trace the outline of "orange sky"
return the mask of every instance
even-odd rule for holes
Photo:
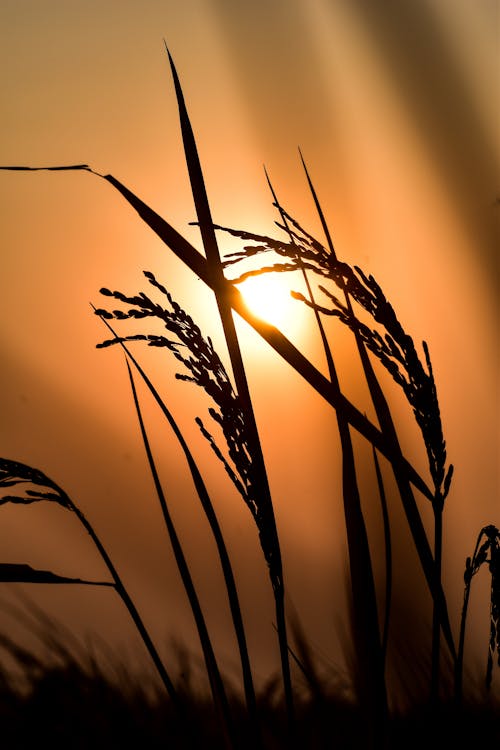
[[[272,3],[211,0],[124,2],[6,0],[0,6],[0,82],[2,106],[0,164],[44,165],[86,162],[98,171],[115,175],[200,248],[185,166],[173,87],[162,40],[166,39],[179,73],[197,140],[215,222],[263,233],[272,233],[275,216],[261,167],[265,162],[282,202],[313,232],[321,233],[298,159],[297,145],[303,150],[329,221],[340,257],[374,274],[392,302],[406,330],[429,344],[438,388],[448,454],[457,469],[445,513],[444,571],[454,626],[458,623],[464,562],[482,525],[500,524],[498,470],[497,252],[498,128],[498,10],[495,1],[442,0],[377,5],[355,0],[276,0]],[[24,173],[0,172],[2,257],[0,334],[2,345],[0,455],[35,465],[61,484],[95,525],[136,595],[158,640],[173,632],[194,643],[192,624],[162,531],[119,352],[94,350],[104,333],[89,308],[103,285],[133,293],[143,288],[142,269],[153,270],[221,348],[221,336],[211,295],[162,245],[109,185],[86,173]],[[241,333],[281,534],[288,592],[312,641],[328,659],[340,661],[338,621],[344,619],[345,552],[335,421],[323,402],[242,324]],[[212,488],[236,566],[255,659],[262,676],[277,666],[270,594],[252,520],[198,436],[193,416],[206,414],[207,401],[191,386],[173,380],[174,364],[146,351],[143,356],[193,444]],[[1,508],[0,539],[4,561],[25,562],[73,575],[101,575],[100,563],[76,525],[54,508]],[[222,655],[233,661],[229,622],[206,529],[168,436],[156,432],[167,489]],[[100,593],[72,589],[62,605],[53,591],[34,593],[55,614],[128,643],[132,635],[119,606]],[[332,325],[344,393],[363,410],[370,411],[342,334]],[[470,665],[483,669],[487,633],[485,616],[473,616]],[[403,446],[422,472],[427,471],[422,449],[401,408]],[[324,370],[316,334],[306,327],[295,341]],[[376,535],[378,519],[370,505],[367,511]],[[412,581],[411,558],[402,567]],[[487,609],[484,585],[478,608]],[[407,531],[399,530],[402,551]]]

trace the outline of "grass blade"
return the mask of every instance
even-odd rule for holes
[[[186,161],[199,225],[208,263],[211,285],[214,290],[232,367],[237,390],[245,416],[245,421],[248,432],[252,459],[256,468],[256,474],[261,512],[264,518],[265,536],[261,533],[261,543],[265,537],[273,552],[267,555],[275,602],[279,644],[287,713],[290,731],[293,732],[294,722],[294,712],[284,608],[284,598],[283,575],[280,546],[266,469],[241,352],[232,313],[231,303],[225,291],[226,285],[200,162],[194,137],[178,76],[172,59],[167,48],[176,94]]]
[[[350,425],[355,429],[391,462],[399,460],[397,456],[393,456],[392,449],[382,432],[341,393],[332,393],[331,384],[293,344],[275,327],[262,321],[247,308],[240,292],[229,281],[223,281],[222,286],[226,298],[233,309],[287,362],[335,409],[342,408]],[[41,167],[10,167],[0,166],[0,170],[18,169],[24,171],[55,170],[84,170],[110,183],[136,211],[142,219],[173,252],[181,260],[203,281],[212,288],[212,282],[207,261],[180,233],[123,184],[110,174],[104,175],[85,165]],[[416,488],[428,499],[433,500],[433,495],[426,483],[403,456],[401,463],[401,469]]]
[[[392,592],[392,549],[390,525],[386,495],[381,471],[379,462],[375,448],[373,448],[373,456],[376,473],[377,483],[381,503],[384,534],[385,558],[385,578],[386,582],[385,593],[385,600],[384,623],[382,634],[382,641],[381,643],[384,666],[386,661],[390,616]]]
[[[73,502],[61,487],[39,470],[22,463],[8,459],[0,458],[0,489],[27,483],[49,489],[49,499],[57,502],[70,511],[74,513],[92,540],[102,559],[110,573],[113,580],[113,586],[125,605],[149,653],[161,679],[173,703],[182,715],[184,710],[171,679],[128,592],[116,570],[106,550],[92,526],[83,513]],[[0,500],[0,504],[7,502],[27,502],[16,496],[2,496]],[[36,500],[47,500],[38,490]]]
[[[127,357],[125,360],[130,381],[134,403],[140,427],[141,435],[147,456],[148,462],[176,561],[182,581],[186,591],[196,624],[216,709],[222,721],[222,728],[227,746],[235,747],[232,735],[232,723],[229,711],[229,707],[222,680],[194,584],[172,519],[169,510],[153,457],[141,411],[132,372]]]
[[[363,369],[366,380],[382,432],[390,447],[393,469],[399,492],[410,530],[434,604],[433,619],[433,672],[430,683],[435,685],[437,679],[436,662],[439,653],[438,632],[441,625],[445,639],[453,659],[457,656],[450,624],[446,601],[441,582],[440,565],[440,549],[441,541],[439,518],[437,518],[435,537],[435,551],[433,556],[411,486],[404,459],[390,409],[363,342],[355,328],[354,332]],[[332,258],[336,260],[336,253],[329,228],[303,156],[299,148],[299,153],[314,203],[323,229]],[[355,319],[350,296],[344,286],[344,293],[347,310]],[[431,497],[427,496],[435,507],[435,497],[433,493]]]
[[[91,581],[77,578],[61,576],[50,571],[36,569],[27,564],[4,563],[0,563],[0,582],[31,583],[70,584],[78,584],[102,586],[114,586],[113,582],[103,581]]]
[[[25,166],[0,166],[0,170],[15,171],[68,171],[81,170],[92,171],[88,165],[84,164],[79,164],[75,165],[46,166],[39,167]]]
[[[372,725],[375,741],[380,747],[383,743],[384,723],[387,712],[385,683],[380,639],[375,585],[366,529],[357,480],[354,452],[348,423],[341,409],[337,409],[336,413],[342,452],[342,485],[344,512],[346,525],[352,593],[355,641],[360,662],[364,667],[360,671],[360,700]],[[317,308],[314,312],[325,352],[333,392],[340,392],[340,387],[337,372],[326,335]],[[284,226],[289,236],[292,255],[296,246],[294,237],[266,171],[266,176],[275,204],[279,211]],[[314,307],[314,298],[307,274],[297,251],[294,256],[305,283],[310,301]]]
[[[180,429],[173,416],[150,379],[140,364],[123,341],[119,341],[120,345],[140,376],[156,402],[170,426],[185,456],[198,495],[212,532],[217,548],[224,578],[232,617],[240,655],[246,701],[251,724],[251,729],[255,735],[256,747],[260,741],[258,737],[258,723],[256,699],[244,627],[234,575],[223,536],[213,505],[198,467]],[[114,337],[118,339],[116,332],[107,320],[100,315],[101,320],[111,332]]]

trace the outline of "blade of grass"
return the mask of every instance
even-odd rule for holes
[[[390,524],[389,517],[386,494],[379,462],[375,448],[372,448],[378,489],[381,503],[384,534],[385,560],[385,564],[386,574],[384,623],[382,631],[382,640],[381,645],[383,662],[385,667],[387,652],[392,592],[392,550]]]
[[[126,607],[148,651],[162,681],[173,703],[181,715],[187,720],[185,714],[185,708],[179,697],[174,685],[142,620],[137,609],[130,596],[107,552],[93,528],[84,515],[77,506],[73,506],[73,510],[91,538],[100,554],[113,579],[115,588]]]
[[[61,576],[50,571],[37,569],[27,564],[4,563],[0,563],[0,582],[31,583],[64,584],[76,584],[102,586],[115,586],[111,581],[91,581],[77,578]]]
[[[332,392],[331,383],[276,327],[264,322],[248,309],[239,290],[226,280],[220,283],[226,298],[233,309],[294,369],[335,409],[342,409],[350,425],[383,454],[391,463],[399,459],[392,455],[392,449],[382,432],[340,392],[336,393]],[[76,167],[18,167],[25,171],[40,171],[50,169],[81,169],[109,182],[135,210],[141,218],[170,249],[183,262],[203,281],[212,289],[212,282],[207,260],[180,233],[112,175],[103,175],[85,165]],[[401,464],[401,469],[418,490],[429,500],[433,500],[433,493],[411,464],[403,457]],[[0,166],[0,170],[13,168]]]
[[[141,435],[158,498],[171,543],[174,555],[196,624],[206,666],[215,706],[220,719],[224,739],[226,746],[236,748],[228,702],[223,683],[200,604],[183,550],[172,520],[152,453],[140,406],[132,372],[127,358],[125,358],[128,373],[135,407],[139,423]]]
[[[248,432],[251,453],[256,471],[260,507],[265,515],[266,537],[273,550],[270,566],[270,574],[274,594],[282,672],[286,707],[290,733],[294,732],[294,711],[285,618],[283,573],[279,540],[265,464],[241,352],[232,313],[231,304],[225,292],[226,286],[202,171],[194,136],[176,69],[171,56],[167,48],[176,94],[186,161],[199,225],[207,259],[212,286],[216,299],[230,358],[237,391],[245,414],[245,421]]]
[[[454,686],[454,701],[458,708],[462,707],[463,691],[463,667],[466,623],[472,580],[484,564],[488,565],[491,575],[490,620],[490,640],[488,648],[488,654],[486,676],[486,689],[490,688],[492,675],[493,657],[496,648],[498,655],[498,663],[500,667],[500,531],[492,524],[481,529],[477,539],[472,557],[467,557],[464,575],[464,590],[457,658],[455,663]],[[488,560],[488,551],[490,555]]]
[[[0,505],[9,502],[20,503],[46,501],[56,502],[69,511],[74,513],[92,540],[108,570],[113,580],[113,586],[125,605],[148,651],[162,681],[173,703],[182,715],[184,710],[172,681],[150,637],[148,632],[111,559],[97,534],[84,514],[59,485],[39,470],[20,462],[0,457],[0,489],[7,487],[29,484],[50,490],[44,493],[40,490],[32,491],[28,490],[22,495],[6,495],[0,496]]]
[[[253,733],[256,747],[260,745],[256,699],[242,615],[234,575],[223,536],[213,505],[198,467],[180,429],[173,416],[145,371],[123,341],[119,341],[120,345],[140,376],[156,402],[170,426],[184,454],[203,509],[208,521],[216,544],[223,573],[241,661],[244,687],[251,729]],[[100,319],[118,340],[116,332],[107,320],[100,315]],[[92,305],[93,311],[97,309]]]
[[[436,646],[436,629],[439,634],[439,622],[442,627],[445,639],[453,659],[457,657],[445,597],[441,584],[440,563],[440,548],[441,530],[438,517],[435,535],[435,552],[433,557],[417,505],[413,493],[397,433],[387,401],[375,373],[367,351],[357,331],[355,331],[356,341],[366,380],[382,432],[389,446],[392,457],[391,461],[403,506],[414,542],[434,604],[433,617],[433,651],[431,683],[434,691],[437,678],[436,661],[439,657],[439,642]],[[314,203],[333,259],[337,258],[331,235],[318,197],[302,154],[299,148],[299,153]],[[344,286],[346,306],[350,314],[354,317],[350,296]],[[435,507],[435,497],[432,492],[432,497],[427,496]]]
[[[348,423],[341,409],[337,409],[336,413],[342,452],[342,492],[347,535],[349,563],[350,567],[356,645],[360,662],[363,666],[359,681],[361,691],[360,700],[372,724],[375,744],[381,747],[383,743],[385,720],[387,713],[386,690],[384,675],[375,586],[367,533],[362,510],[356,471],[354,452]],[[334,392],[340,392],[339,379],[325,331],[318,311],[314,310],[316,320],[324,348],[330,379]],[[290,239],[292,250],[296,247],[295,240],[275,191],[266,171],[266,176],[274,201]],[[314,295],[306,272],[297,251],[295,255],[305,283],[310,301],[314,306]]]

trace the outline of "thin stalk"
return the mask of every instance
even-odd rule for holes
[[[141,411],[139,402],[131,369],[127,358],[125,359],[130,380],[134,403],[139,423],[142,438],[155,487],[181,578],[186,591],[196,624],[206,666],[215,706],[220,717],[226,746],[236,748],[233,733],[232,721],[230,716],[229,707],[222,680],[204,618],[188,565],[172,520],[152,453]]]
[[[439,599],[437,594],[434,599],[432,630],[431,665],[431,685],[430,694],[431,704],[435,706],[437,705],[439,698],[440,658],[440,647],[441,617],[439,605]],[[435,589],[436,595],[441,587],[442,565],[442,544],[443,524],[442,520],[443,514],[442,508],[435,504],[434,509],[434,548],[435,570]]]
[[[467,565],[464,577],[465,581],[464,597],[462,609],[458,647],[457,656],[455,664],[454,679],[454,700],[459,707],[461,706],[463,694],[463,667],[465,640],[466,623],[471,586],[474,568],[473,566],[478,552],[481,539],[483,535],[483,530],[481,530],[477,538],[475,547],[472,558],[470,560],[470,569]]]
[[[389,447],[394,474],[403,506],[427,583],[433,599],[433,623],[439,623],[452,657],[456,659],[456,652],[448,614],[446,601],[441,583],[440,562],[433,557],[405,466],[405,461],[387,400],[376,376],[366,348],[360,338],[359,333],[355,330],[357,345],[365,376],[382,433]],[[331,235],[323,212],[303,158],[299,148],[300,155],[311,192],[333,260],[337,259]],[[355,321],[350,296],[344,286],[345,299],[348,312]],[[425,495],[435,505],[436,500],[435,495]],[[437,648],[435,658],[439,650],[439,638],[436,638],[435,644]],[[437,544],[437,550],[442,544],[441,540]],[[439,531],[442,535],[442,523]]]
[[[43,500],[54,501],[74,513],[92,540],[108,570],[113,580],[113,586],[123,601],[156,667],[160,677],[172,701],[181,712],[183,707],[173,684],[132,600],[127,591],[109,555],[92,526],[83,513],[73,502],[64,490],[54,481],[38,470],[25,464],[4,459],[0,459],[2,466],[3,480],[0,484],[6,487],[27,483],[50,490],[49,492],[33,492],[30,499],[20,499],[13,496],[2,497],[2,505],[5,501],[26,503]]]
[[[227,591],[229,604],[240,655],[245,696],[251,727],[254,733],[256,745],[260,744],[256,698],[245,633],[236,584],[229,556],[218,520],[213,505],[198,467],[180,429],[173,416],[150,379],[123,341],[118,341],[146,385],[168,422],[177,439],[184,454],[203,509],[211,529],[216,544]],[[117,339],[116,333],[108,321],[101,317],[102,321]]]
[[[341,411],[337,410],[336,414],[342,449],[342,478],[344,513],[346,524],[353,602],[355,641],[359,652],[360,664],[361,699],[367,710],[373,726],[375,745],[382,745],[386,710],[386,692],[381,655],[377,606],[375,587],[367,534],[362,509],[356,473],[354,451],[348,423]],[[339,379],[325,331],[318,311],[314,305],[314,295],[305,270],[297,251],[295,258],[298,262],[314,312],[323,345],[333,391],[340,391]],[[293,246],[295,246],[295,240],[266,171],[266,176],[274,201]]]
[[[114,587],[125,605],[148,651],[162,681],[172,701],[181,712],[184,713],[184,707],[181,701],[170,677],[160,657],[138,612],[107,552],[93,528],[79,508],[72,503],[71,508],[89,535],[111,575],[114,583]]]
[[[392,596],[392,549],[390,525],[387,501],[382,475],[378,458],[375,447],[373,450],[373,456],[379,493],[381,504],[384,533],[385,563],[386,575],[384,624],[382,632],[382,638],[381,645],[383,662],[385,667],[386,660],[389,630],[391,602]]]
[[[463,604],[461,616],[459,639],[455,666],[454,699],[457,706],[460,707],[462,703],[463,693],[463,667],[466,625],[466,620],[467,616],[471,585],[471,581],[469,581],[465,587]]]
[[[350,425],[392,463],[400,463],[399,468],[409,480],[428,500],[432,501],[434,496],[427,484],[407,459],[393,453],[393,449],[380,429],[376,426],[340,392],[333,392],[330,381],[275,327],[263,321],[248,309],[241,294],[231,283],[224,279],[220,282],[220,286],[230,306],[317,392],[334,408],[343,411]],[[0,170],[38,171],[43,170],[79,170],[86,171],[106,181],[114,187],[134,209],[140,217],[191,271],[212,289],[214,288],[208,262],[205,257],[162,217],[154,211],[136,195],[112,175],[101,174],[86,165],[52,167],[0,166]]]
[[[273,549],[273,560],[270,572],[275,602],[277,626],[286,707],[290,734],[294,729],[294,710],[284,609],[284,594],[283,573],[279,540],[265,464],[241,352],[232,313],[231,303],[225,291],[225,280],[203,176],[193,132],[185,104],[181,87],[173,61],[167,48],[176,93],[186,160],[199,225],[206,254],[211,284],[215,294],[233,372],[237,392],[241,402],[256,475],[259,497],[259,503],[265,510],[266,533]]]
[[[294,257],[303,279],[315,318],[316,323],[321,338],[331,382],[335,379],[334,373],[335,369],[332,353],[320,315],[316,305],[313,291],[310,283],[309,278],[299,253],[297,252]],[[282,207],[278,200],[277,196],[266,169],[264,168],[265,174],[275,205],[279,211],[282,222],[288,234],[292,246],[296,245],[294,236],[290,229],[288,222]]]

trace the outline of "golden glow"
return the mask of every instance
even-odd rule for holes
[[[392,5],[388,16],[382,4],[329,2],[223,3],[177,3],[172,0],[120,4],[118,13],[111,3],[45,3],[1,3],[2,163],[36,165],[87,162],[98,171],[117,177],[202,251],[183,150],[174,91],[162,38],[166,38],[178,70],[199,149],[214,222],[275,237],[276,213],[262,168],[265,163],[281,204],[321,241],[323,235],[296,148],[300,144],[341,259],[375,275],[416,344],[425,338],[431,350],[449,456],[457,469],[447,504],[446,589],[454,622],[459,615],[464,583],[459,567],[482,525],[497,522],[498,417],[490,397],[498,391],[493,277],[497,147],[487,147],[496,126],[494,3],[445,0]],[[67,490],[103,534],[103,542],[123,560],[160,639],[168,628],[188,644],[189,612],[169,606],[167,623],[153,595],[170,587],[168,601],[184,601],[174,570],[164,565],[162,540],[122,352],[94,348],[107,334],[88,304],[104,304],[98,291],[103,285],[131,294],[151,291],[141,272],[150,269],[209,336],[222,357],[227,353],[213,294],[163,244],[110,185],[86,172],[1,172],[2,254],[0,336],[2,343],[0,455],[39,467]],[[289,590],[307,634],[337,661],[330,622],[344,614],[338,603],[345,577],[341,472],[335,414],[254,331],[235,315],[270,477]],[[178,363],[139,342],[133,347],[190,440],[199,440],[202,469],[214,490],[241,582],[257,666],[264,676],[278,670],[260,547],[247,506],[234,500],[231,486],[193,420],[209,407],[203,391],[171,377]],[[312,310],[290,297],[290,290],[304,291],[300,272],[253,277],[238,286],[252,312],[280,329],[314,365],[327,371]],[[39,530],[28,506],[0,526],[3,561],[31,563],[63,573],[60,555],[65,550],[74,575],[90,578],[91,555],[76,547],[79,530],[53,544]],[[179,482],[172,496],[201,580],[207,582],[204,604],[226,651],[226,609],[218,602],[217,564],[206,564],[213,542],[191,534],[195,523],[204,524],[196,502],[187,502],[180,477],[181,458],[170,458],[171,444],[161,432],[155,445],[165,445],[165,477]],[[360,391],[359,357],[343,344],[353,339],[335,318],[324,318],[344,394],[362,411],[372,408],[368,395]],[[489,630],[484,620],[485,638],[472,621],[466,659],[480,661]],[[421,461],[421,447],[401,420],[403,452]],[[394,515],[395,544],[411,546],[405,518]],[[245,241],[221,234],[222,254],[242,249]],[[122,628],[123,612],[95,626]],[[414,561],[401,555],[399,569],[403,578]],[[80,606],[71,625],[80,628]],[[147,429],[160,422],[153,411]],[[374,476],[363,472],[364,489]],[[431,75],[439,61],[439,79]]]
[[[243,296],[246,304],[250,311],[265,321],[277,327],[285,333],[297,332],[302,326],[305,312],[301,303],[291,297],[290,289],[294,287],[289,284],[282,274],[271,273],[249,278],[239,285],[239,289]]]

